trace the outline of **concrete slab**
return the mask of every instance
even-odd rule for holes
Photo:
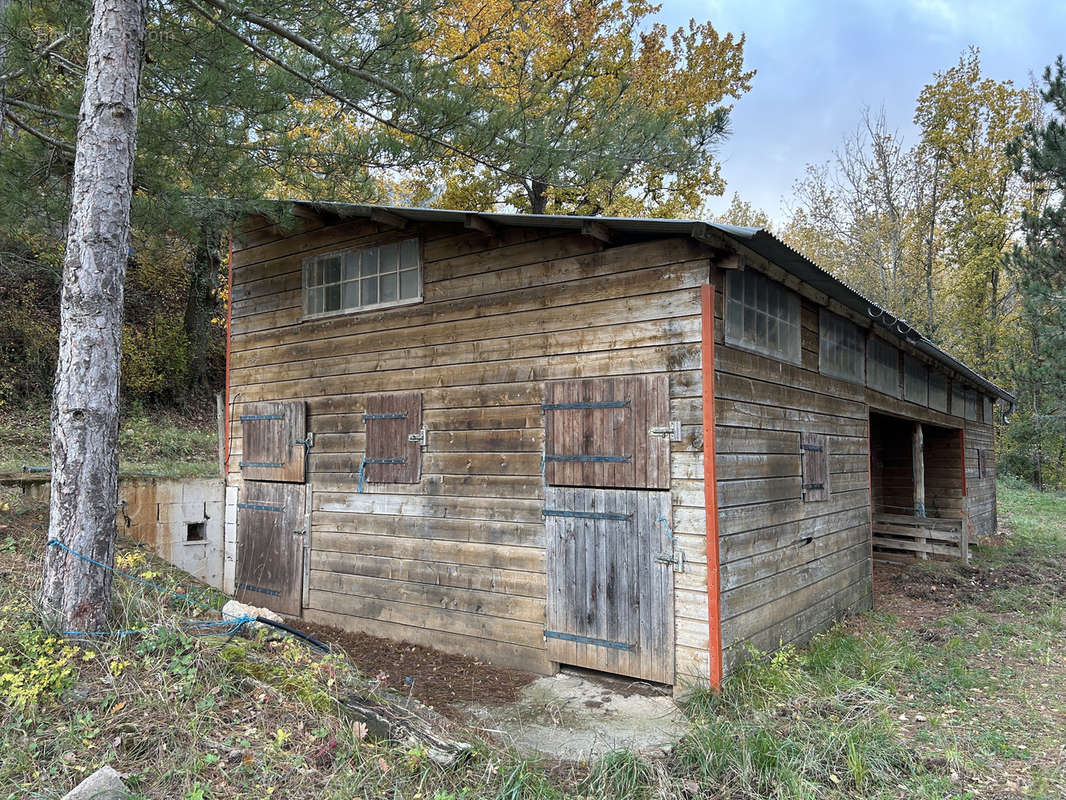
[[[669,751],[686,730],[686,722],[668,689],[630,680],[589,673],[565,671],[556,675],[539,679],[523,689],[520,699],[513,704],[495,707],[471,704],[462,707],[473,723],[496,738],[509,742],[523,755],[545,755],[568,761],[589,761],[612,750],[625,749],[647,753]]]

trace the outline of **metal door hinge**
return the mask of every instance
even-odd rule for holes
[[[670,553],[660,553],[655,558],[656,562],[668,565],[673,565],[674,572],[680,573],[684,572],[686,562],[684,552],[680,550],[676,550]]]
[[[653,427],[649,429],[649,435],[662,437],[674,442],[681,442],[681,424],[680,420],[670,420],[669,426]]]
[[[410,434],[407,436],[408,442],[414,443],[418,443],[423,447],[427,446],[428,437],[427,430],[423,425],[419,432]]]

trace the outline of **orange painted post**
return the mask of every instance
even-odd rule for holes
[[[228,479],[228,469],[230,457],[230,376],[232,307],[233,273],[232,263],[233,249],[233,242],[232,229],[229,233],[227,268],[226,329],[225,372],[224,383],[224,419],[225,453],[224,465],[225,473],[222,477],[225,483]]]
[[[962,486],[962,496],[966,498],[967,494],[965,452],[965,433],[964,429],[960,429],[961,470]]]
[[[702,319],[701,360],[702,378],[702,413],[706,526],[705,531],[707,566],[708,617],[709,626],[709,679],[712,689],[720,688],[723,676],[720,596],[721,592],[716,464],[715,411],[714,311],[715,289],[713,285],[707,284],[702,287],[701,307]]]

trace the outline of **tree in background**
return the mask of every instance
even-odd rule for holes
[[[1034,188],[1013,171],[1005,148],[1036,112],[1036,93],[981,76],[978,51],[971,49],[952,67],[937,75],[918,97],[914,119],[921,137],[909,148],[881,115],[864,114],[857,132],[845,140],[832,163],[810,166],[795,188],[796,204],[785,227],[785,239],[871,298],[903,316],[925,334],[978,369],[995,378],[1006,378],[1004,343],[1008,340],[1017,307],[1016,293],[1002,271],[1002,260],[1018,231],[1024,210],[1034,207]]]
[[[728,132],[729,98],[737,99],[749,89],[754,72],[743,68],[744,37],[720,36],[710,23],[690,23],[670,33],[663,24],[648,25],[648,18],[660,8],[641,0],[612,0],[603,3],[547,1],[520,6],[504,0],[454,2],[442,7],[439,35],[430,45],[444,58],[458,58],[460,80],[497,104],[522,107],[497,134],[484,152],[505,169],[490,169],[458,154],[415,170],[393,187],[398,198],[417,204],[488,210],[505,205],[529,212],[632,216],[699,216],[706,195],[723,193],[724,184],[714,152]],[[504,38],[490,35],[494,25],[509,30]]]
[[[1020,296],[1019,327],[1009,371],[1019,395],[1016,418],[1006,430],[1008,449],[1004,467],[1012,472],[1029,478],[1041,489],[1048,485],[1062,485],[1066,477],[1066,282],[1066,66],[1061,55],[1053,66],[1046,69],[1041,97],[1050,108],[1050,116],[1026,124],[1024,132],[1011,146],[1017,180],[1043,188],[1046,201],[1042,209],[1026,211],[1021,219],[1024,242],[1016,245],[1006,262],[1017,283]]]
[[[712,217],[711,221],[722,224],[766,229],[771,231],[772,223],[768,215],[764,210],[756,208],[749,202],[743,200],[739,193],[735,192],[732,196],[730,203],[726,210],[717,216]]]
[[[746,92],[752,73],[743,69],[743,43],[698,24],[673,32],[647,24],[654,7],[638,2],[561,4],[555,0],[509,0],[489,3],[350,0],[314,8],[287,0],[240,5],[221,0],[168,0],[148,6],[146,64],[143,70],[124,340],[123,396],[129,401],[175,406],[216,390],[221,373],[223,298],[217,288],[226,218],[237,207],[203,199],[282,197],[370,202],[431,203],[483,209],[501,201],[554,212],[695,214],[707,188],[720,192],[723,185],[712,150],[724,135],[729,99]],[[87,53],[85,2],[59,0],[51,4],[18,3],[0,25],[0,43],[6,50],[0,118],[0,299],[10,311],[0,323],[0,402],[30,402],[49,393],[59,320],[50,310],[59,294],[63,242],[66,237],[75,130]]]
[[[1034,93],[981,75],[978,50],[971,48],[954,67],[936,75],[936,80],[924,88],[918,100],[914,119],[921,129],[920,149],[935,171],[927,176],[930,199],[937,198],[936,207],[926,213],[933,219],[941,218],[932,239],[940,238],[942,260],[948,267],[944,272],[943,315],[951,321],[939,331],[942,341],[955,353],[980,371],[1003,376],[1004,349],[1016,307],[1016,295],[1003,274],[1003,255],[1010,249],[1032,194],[1024,178],[1014,170],[1006,149],[1031,119],[1038,101]]]
[[[808,165],[805,176],[795,185],[795,206],[785,232],[786,239],[861,292],[911,320],[922,320],[924,308],[916,302],[916,265],[921,256],[920,176],[899,135],[889,128],[883,112],[875,116],[866,110],[856,131],[845,139],[831,163],[820,165]]]

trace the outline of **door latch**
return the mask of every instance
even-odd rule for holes
[[[293,534],[297,536],[305,536],[306,534],[306,530],[304,529],[293,530]]]
[[[676,550],[670,553],[660,553],[655,558],[656,562],[666,565],[672,565],[674,572],[680,573],[684,572],[686,562],[684,552],[680,550]]]
[[[674,442],[681,442],[681,424],[680,420],[670,420],[669,426],[653,427],[649,429],[649,435],[662,437]]]
[[[410,443],[418,443],[425,448],[428,440],[427,430],[424,425],[418,433],[409,434],[407,438]]]
[[[302,439],[296,439],[294,444],[305,446],[303,447],[308,450],[313,447],[314,441],[314,432],[308,432],[306,438]]]

